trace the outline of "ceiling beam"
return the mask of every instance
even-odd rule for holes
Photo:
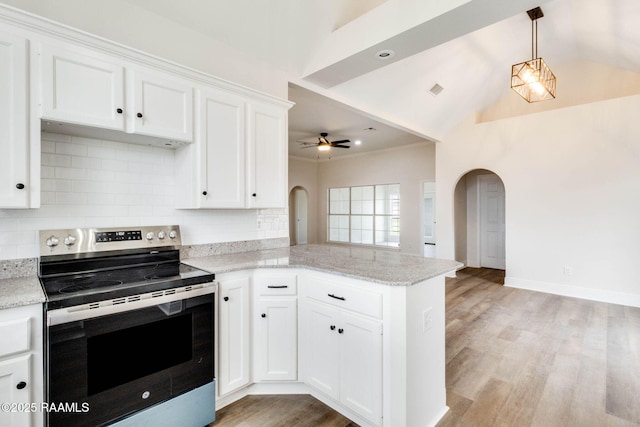
[[[524,12],[551,0],[448,0],[444,2],[436,2],[420,0],[389,0],[377,8],[333,32],[316,54],[305,72],[304,79],[325,88],[333,87],[367,73],[510,17]],[[381,60],[376,53],[384,50],[390,50],[394,52],[393,56]]]

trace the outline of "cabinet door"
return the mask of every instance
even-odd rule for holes
[[[204,184],[199,190],[199,195],[202,199],[200,206],[210,208],[245,208],[245,184],[246,180],[245,149],[245,103],[242,97],[220,91],[208,90],[202,90],[199,102],[199,126],[197,144],[201,147],[200,163],[201,161],[200,182]]]
[[[81,54],[53,46],[43,45],[41,51],[42,99],[42,118],[70,123],[124,131],[124,69],[122,65],[99,58]]]
[[[331,307],[307,301],[305,311],[305,327],[304,331],[305,343],[305,369],[306,383],[338,401],[340,390],[340,378],[339,335],[338,331],[339,311]]]
[[[340,334],[340,377],[341,381],[340,394],[340,399],[343,404],[367,419],[379,425],[381,421],[382,411],[382,326],[381,322],[369,319],[343,311],[339,327],[343,330]]]
[[[254,310],[254,368],[254,381],[272,380],[287,381],[297,379],[297,298],[292,298],[275,300],[265,299],[259,299]]]
[[[249,138],[248,153],[249,186],[247,191],[248,195],[248,208],[286,208],[287,182],[287,109],[264,103],[253,102],[249,106],[248,133]]]
[[[189,142],[193,142],[193,87],[183,82],[174,80],[157,72],[134,70],[132,80],[134,84],[132,102],[128,117],[132,120],[132,126],[130,130],[134,133],[162,138]]]
[[[0,33],[0,150],[3,159],[0,165],[0,208],[27,208],[29,203],[28,156],[28,138],[27,67],[27,40],[10,34]]]
[[[250,281],[248,277],[222,281],[219,285],[219,326],[218,333],[219,337],[218,354],[219,360],[218,387],[220,396],[228,393],[248,384],[250,380],[250,328],[249,324],[250,320],[250,299]]]
[[[30,367],[30,354],[24,356],[7,359],[0,362],[0,403],[5,404],[11,404],[13,403],[25,405],[34,402],[30,393],[31,388]],[[0,411],[0,425],[8,427],[31,426],[31,415],[29,411]],[[39,405],[39,401],[35,402]]]

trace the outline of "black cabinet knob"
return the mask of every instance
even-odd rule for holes
[[[27,385],[27,383],[23,381],[19,382],[16,386],[16,388],[20,390],[24,389]]]
[[[139,118],[142,118],[143,116],[143,114],[139,112],[139,114],[138,112],[136,116]]]
[[[252,197],[256,197],[258,195],[256,193],[252,193]]]
[[[229,297],[224,297],[223,300],[225,301],[229,301]]]
[[[338,330],[339,334],[342,334],[344,331],[345,330],[341,328],[339,329]]]
[[[266,318],[266,314],[264,313],[262,313],[261,316],[262,318]]]
[[[21,190],[22,189],[26,188],[24,187],[26,186],[22,183],[18,183],[17,185],[16,183],[16,188]]]
[[[335,330],[336,326],[335,325],[331,325],[330,328],[330,330],[333,330],[331,331]]]
[[[121,108],[117,108],[117,110],[116,110],[118,114],[122,114],[123,113],[123,109]]]
[[[203,191],[202,194],[202,195],[206,196],[208,194],[207,191]]]

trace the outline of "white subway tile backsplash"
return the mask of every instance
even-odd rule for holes
[[[64,168],[60,167],[55,167],[55,178],[59,179],[78,180],[82,180],[87,178],[87,169]]]
[[[55,152],[59,154],[65,154],[74,156],[85,157],[87,156],[88,150],[87,146],[82,144],[74,143],[57,142],[55,146]]]
[[[56,144],[54,141],[50,141],[43,139],[41,142],[41,152],[44,153],[55,153],[56,151]]]
[[[83,157],[72,156],[71,159],[71,165],[73,168],[94,169],[102,169],[102,159]]]
[[[20,210],[0,210],[0,259],[37,257],[39,253],[37,238],[39,230],[84,227],[118,227],[144,225],[178,224],[181,228],[184,245],[231,242],[288,236],[288,217],[286,209],[250,210],[178,210],[174,208],[175,189],[174,164],[175,150],[146,146],[45,133],[42,137],[41,204],[40,209]]]

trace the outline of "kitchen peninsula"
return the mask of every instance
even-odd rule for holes
[[[309,393],[361,425],[380,426],[434,426],[446,412],[444,276],[463,266],[459,262],[408,255],[393,251],[330,245],[301,245],[285,248],[217,255],[209,255],[186,248],[189,256],[183,262],[215,273],[218,281],[218,395],[218,408],[249,394],[276,393]]]

